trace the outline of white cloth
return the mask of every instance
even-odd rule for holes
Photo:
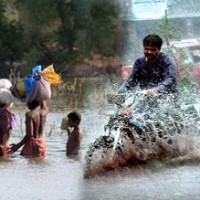
[[[9,108],[13,103],[13,97],[11,93],[8,89],[4,88],[0,88],[0,104],[6,104]]]
[[[8,79],[0,79],[0,88],[4,88],[9,89],[11,88],[12,84]]]

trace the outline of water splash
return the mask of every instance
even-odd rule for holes
[[[116,113],[110,116],[108,123],[105,128],[109,134],[97,138],[94,143],[91,144],[86,154],[84,172],[85,177],[105,172],[105,171],[130,164],[145,163],[153,159],[163,159],[174,160],[181,157],[189,158],[190,157],[196,158],[199,153],[199,141],[200,125],[199,121],[200,117],[199,112],[198,94],[190,95],[186,100],[185,93],[180,93],[177,95],[163,95],[153,98],[141,92],[130,93],[123,104],[118,104],[118,108]]]

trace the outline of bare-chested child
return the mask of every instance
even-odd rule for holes
[[[44,140],[42,137],[46,120],[47,114],[48,114],[48,110],[46,106],[45,101],[33,101],[26,104],[28,105],[29,110],[25,115],[26,134],[22,140],[19,143],[11,145],[11,151],[14,152],[18,150],[19,148],[23,146],[21,153],[22,156],[31,157],[44,157],[46,152],[46,145]]]
[[[80,149],[82,137],[83,137],[83,133],[79,126],[79,125],[81,121],[81,115],[77,112],[73,111],[75,112],[72,112],[67,115],[68,119],[68,126],[73,129],[72,130],[68,129],[68,140],[66,146],[66,155],[69,156],[74,155],[78,155]]]
[[[8,89],[4,88],[0,88],[0,157],[7,157],[8,155],[9,148],[8,147],[8,141],[11,135],[11,133],[15,120],[15,115],[11,112],[12,100],[13,99],[11,93]]]

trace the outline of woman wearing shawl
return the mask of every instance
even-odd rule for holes
[[[44,157],[46,152],[46,145],[44,139],[42,138],[48,112],[48,109],[46,105],[46,100],[51,99],[51,93],[50,84],[57,84],[61,83],[60,77],[54,71],[52,65],[42,71],[41,70],[41,66],[36,66],[33,70],[32,74],[27,76],[23,81],[24,82],[19,82],[14,86],[12,90],[14,96],[21,99],[25,99],[27,106],[29,110],[25,115],[25,119],[26,133],[24,137],[20,142],[16,144],[12,144],[10,149],[13,152],[17,151],[19,148],[23,146],[23,148],[20,154],[27,157]]]
[[[11,107],[13,102],[13,97],[9,89],[11,86],[12,85],[9,80],[5,79],[0,79],[0,157],[4,157],[8,156],[8,153],[9,149],[7,144],[10,137],[13,126],[15,120],[15,116],[14,115],[11,111]]]

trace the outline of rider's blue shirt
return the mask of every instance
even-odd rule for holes
[[[123,90],[130,90],[134,88],[134,87],[138,85],[142,89],[146,89],[155,88],[155,86],[158,90],[158,92],[164,92],[173,93],[177,91],[176,76],[176,66],[173,60],[166,55],[162,53],[160,53],[154,63],[150,65],[151,64],[147,63],[145,57],[137,58],[133,66],[133,69],[130,75],[120,89],[119,92]]]

